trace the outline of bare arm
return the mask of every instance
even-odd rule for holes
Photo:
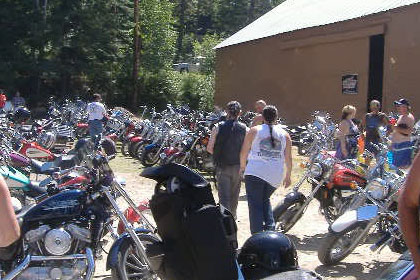
[[[286,172],[284,181],[283,183],[286,188],[290,186],[291,185],[291,181],[292,163],[292,142],[291,138],[289,134],[287,134],[286,137],[285,157]]]
[[[211,154],[215,153],[214,152],[214,147],[216,139],[218,132],[218,126],[215,126],[212,130],[207,147],[207,151]]]
[[[419,217],[418,210],[419,212],[420,186],[420,155],[417,155],[415,159],[412,167],[408,175],[403,189],[400,195],[398,203],[398,214],[401,228],[405,242],[412,255],[418,274],[420,275],[420,255],[418,251],[419,241]]]
[[[254,140],[257,133],[257,129],[253,128],[252,127],[246,135],[241,149],[240,156],[240,171],[241,173],[245,170],[247,158],[252,145],[253,140]]]
[[[2,225],[0,231],[0,247],[6,247],[10,245],[18,239],[20,235],[20,228],[18,224],[14,210],[12,205],[11,198],[8,188],[2,176],[0,174],[0,224]]]

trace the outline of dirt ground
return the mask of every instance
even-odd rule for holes
[[[293,240],[298,250],[299,265],[304,268],[316,271],[325,279],[355,279],[359,280],[376,279],[383,270],[394,261],[398,259],[399,255],[391,252],[387,246],[381,253],[369,251],[369,246],[375,239],[367,240],[367,244],[360,246],[348,257],[339,265],[327,267],[322,265],[319,261],[317,255],[318,248],[328,230],[328,226],[325,220],[319,213],[319,204],[314,200],[303,217],[288,234]],[[117,176],[125,178],[127,182],[127,189],[132,198],[137,202],[147,199],[150,199],[153,193],[154,182],[139,176],[141,165],[132,159],[118,157],[112,164],[114,170]],[[244,185],[241,191],[238,209],[238,241],[241,246],[250,235],[247,203]],[[111,280],[110,271],[105,271],[105,266],[106,254],[103,255],[104,259],[98,262],[95,275],[95,279]],[[295,155],[294,160],[293,181],[296,182],[302,172],[298,165],[304,159]],[[273,205],[280,201],[289,190],[280,187],[272,196],[272,201]],[[216,200],[218,195],[214,193]]]

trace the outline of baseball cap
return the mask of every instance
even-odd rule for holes
[[[241,104],[237,101],[230,101],[227,105],[227,109],[228,113],[230,113],[232,115],[236,115],[240,113],[241,109]]]
[[[410,106],[409,101],[407,99],[401,98],[401,99],[394,101],[394,105],[399,105],[397,106],[402,105]]]

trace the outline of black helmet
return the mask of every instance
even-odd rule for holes
[[[31,111],[25,107],[20,107],[15,111],[14,116],[14,121],[17,123],[23,123],[27,121],[31,118]]]
[[[285,235],[281,233],[272,231],[265,231],[252,235],[244,244],[238,257],[238,262],[242,265],[242,270],[246,279],[255,279],[259,277],[265,277],[271,274],[297,269],[298,265],[297,252],[294,243]]]

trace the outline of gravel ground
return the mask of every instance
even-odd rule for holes
[[[321,275],[324,279],[344,279],[348,280],[353,279],[361,280],[368,279],[374,279],[390,264],[398,259],[399,255],[391,252],[387,246],[381,253],[376,252],[372,253],[369,249],[371,239],[368,239],[366,245],[359,246],[356,250],[339,265],[327,267],[322,265],[319,261],[317,255],[318,248],[328,230],[328,226],[325,220],[318,212],[319,204],[314,200],[308,208],[307,212],[288,234],[294,241],[298,250],[299,263],[301,267],[315,271]],[[139,202],[145,199],[150,199],[153,193],[154,182],[139,176],[140,171],[138,163],[131,159],[117,158],[112,164],[117,176],[124,177],[127,181],[127,189],[132,198],[137,202]],[[238,209],[238,241],[241,246],[250,235],[249,226],[247,200],[244,186],[241,191],[240,199]],[[98,262],[95,275],[96,279],[111,280],[110,271],[105,271],[105,266],[106,254],[104,254],[104,259]],[[288,191],[283,188],[279,188],[272,196],[272,200],[273,204],[281,200]],[[295,183],[301,172],[297,166],[293,173],[294,175],[293,180]],[[303,159],[299,157],[295,156],[294,167]]]

